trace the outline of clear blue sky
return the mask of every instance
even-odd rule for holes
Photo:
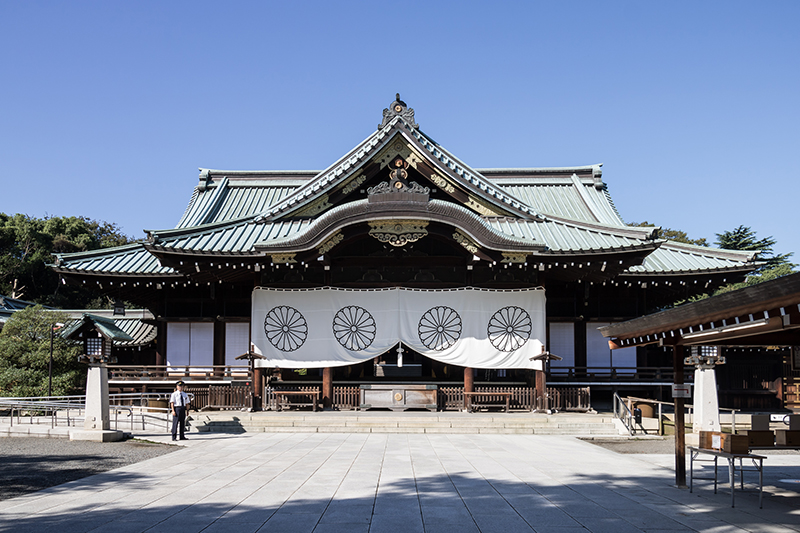
[[[604,162],[604,178],[623,217],[629,222],[645,220],[714,241],[715,234],[743,224],[778,240],[776,252],[800,252],[797,217],[800,139],[800,1],[640,2],[375,2],[162,2],[0,1],[0,212],[45,215],[80,215],[116,223],[131,237],[143,237],[142,230],[174,227],[197,183],[198,167],[222,169],[323,169],[372,132],[397,91],[414,110],[421,129],[473,167],[569,166]]]

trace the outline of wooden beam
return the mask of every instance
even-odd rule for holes
[[[675,476],[676,486],[680,488],[686,488],[686,463],[684,398],[674,398],[675,420]],[[673,347],[673,360],[674,380],[675,384],[684,384],[684,347],[679,345]]]

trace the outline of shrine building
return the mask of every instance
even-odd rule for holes
[[[319,387],[324,406],[343,406],[346,402],[334,394],[335,387],[387,383],[433,384],[470,391],[482,387],[503,387],[535,395],[517,402],[532,408],[547,387],[590,387],[597,392],[625,389],[651,394],[672,382],[670,355],[648,346],[611,350],[598,328],[640,316],[728,283],[739,282],[757,266],[754,253],[690,245],[658,239],[658,228],[627,226],[613,202],[599,164],[551,168],[474,168],[421,131],[413,111],[398,96],[383,113],[378,128],[323,171],[239,170],[202,169],[187,206],[175,229],[149,230],[145,240],[114,248],[57,255],[53,267],[66,282],[93,285],[109,297],[148,308],[158,335],[149,347],[111,369],[111,387],[150,390],[170,389],[179,374],[192,386],[248,383],[257,402],[267,395],[266,388],[283,385]]]

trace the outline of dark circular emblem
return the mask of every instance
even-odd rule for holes
[[[418,333],[420,341],[428,348],[437,351],[442,351],[450,347],[459,339],[462,329],[462,322],[460,317],[456,311],[449,307],[443,306],[438,306],[430,309],[424,313],[418,324]]]
[[[493,346],[501,351],[507,352],[511,352],[519,348],[525,344],[530,337],[532,330],[532,322],[530,316],[526,310],[516,306],[509,306],[501,309],[494,314],[489,321],[488,326],[488,337]]]
[[[289,352],[298,349],[305,341],[308,335],[308,325],[305,319],[301,313],[293,307],[285,306],[277,306],[270,310],[265,317],[264,328],[267,338],[271,344],[281,351]]]
[[[339,343],[348,350],[357,351],[365,349],[370,346],[375,337],[377,328],[375,321],[371,314],[364,308],[357,306],[348,306],[339,310],[334,317],[332,326],[334,335]]]

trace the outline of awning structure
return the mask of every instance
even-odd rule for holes
[[[431,290],[400,288],[368,289],[340,289],[327,287],[312,289],[276,289],[258,288],[253,291],[252,334],[253,351],[265,358],[254,362],[258,367],[311,368],[337,367],[359,363],[380,355],[400,343],[434,360],[464,367],[502,369],[541,369],[542,362],[533,358],[541,353],[545,338],[545,297],[543,289],[496,290],[469,288]]]
[[[683,384],[684,346],[796,346],[800,345],[800,272],[760,284],[624,322],[600,328],[601,334],[608,339],[611,349],[657,343],[662,346],[673,347],[673,365],[677,384]],[[676,458],[676,485],[685,487],[686,477],[685,454],[685,431],[683,416],[676,418],[675,454]],[[677,396],[674,400],[676,413],[684,412],[684,399]]]
[[[601,334],[608,339],[611,349],[658,343],[663,346],[693,345],[736,346],[800,346],[800,272],[760,284],[624,322],[600,328]]]

